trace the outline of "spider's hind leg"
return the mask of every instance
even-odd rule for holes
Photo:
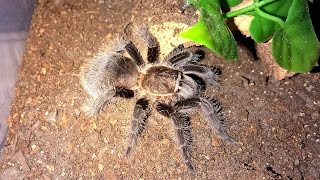
[[[191,153],[192,137],[190,124],[190,120],[187,114],[185,113],[181,113],[173,108],[172,106],[164,104],[165,103],[158,103],[156,106],[157,111],[164,116],[169,117],[172,119],[178,144],[181,149],[184,162],[188,168],[192,173],[193,173],[197,172],[191,160],[192,156]]]
[[[128,147],[126,151],[126,156],[130,156],[134,147],[136,144],[138,139],[142,134],[144,132],[147,121],[149,116],[151,112],[151,109],[148,100],[144,98],[140,98],[136,103],[132,117],[131,126],[131,131],[130,131]]]
[[[95,97],[90,97],[84,104],[82,108],[86,115],[90,116],[90,117],[99,115],[104,108],[111,102],[114,97],[131,98],[134,96],[134,92],[132,90],[124,88],[125,87],[117,87],[109,90],[104,93],[99,95]]]
[[[221,139],[225,141],[230,144],[234,144],[236,141],[228,135],[226,131],[225,130],[225,117],[223,113],[222,112],[222,108],[217,100],[213,98],[203,97],[199,97],[201,98],[192,98],[180,101],[175,104],[174,107],[178,110],[182,112],[188,112],[196,110],[194,109],[198,109],[201,111],[204,118],[219,137]]]
[[[116,97],[120,97],[124,98],[129,99],[134,97],[134,91],[126,88],[124,87],[115,87],[115,95]]]
[[[84,104],[83,103],[82,109],[87,116],[91,117],[99,115],[104,108],[109,104],[114,96],[114,91],[113,89],[108,91],[104,94],[96,97],[89,97]]]

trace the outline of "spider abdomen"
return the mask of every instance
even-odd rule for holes
[[[83,86],[91,96],[96,97],[101,95],[105,93],[112,88],[117,86],[122,87],[130,88],[136,85],[136,81],[139,73],[138,68],[134,61],[126,57],[119,54],[112,54],[108,53],[101,56],[96,57],[95,59],[88,63],[83,66],[80,75],[81,79],[81,83]]]
[[[180,78],[181,76],[181,72],[177,70],[164,66],[152,66],[147,69],[145,74],[142,76],[141,83],[142,88],[148,91],[153,94],[161,96],[164,96],[169,95],[175,92]]]

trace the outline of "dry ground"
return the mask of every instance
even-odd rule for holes
[[[223,105],[225,114],[230,124],[228,132],[240,142],[235,145],[227,145],[220,141],[197,113],[192,116],[192,125],[195,142],[193,154],[198,173],[194,175],[188,172],[181,160],[179,151],[174,144],[170,121],[156,113],[151,116],[147,131],[129,159],[123,156],[127,143],[127,130],[135,99],[119,100],[113,105],[107,108],[98,119],[85,117],[80,108],[86,95],[79,83],[78,75],[81,64],[88,60],[122,32],[127,23],[132,22],[136,24],[148,24],[159,37],[173,22],[190,25],[196,21],[196,16],[193,10],[189,10],[183,15],[179,10],[182,1],[151,1],[126,0],[118,1],[96,0],[92,1],[78,0],[40,0],[34,14],[25,53],[16,88],[16,95],[9,120],[9,130],[0,168],[0,179],[320,179],[320,136],[319,132],[320,120],[320,83],[320,74],[302,74],[278,82],[267,76],[260,60],[255,60],[249,51],[239,43],[239,62],[226,62],[208,52],[204,62],[221,68],[223,75],[223,82],[221,90],[213,94]],[[169,52],[177,42],[169,43],[174,34],[160,39],[161,45],[168,45],[163,49]],[[174,27],[174,33],[179,32],[183,26]]]

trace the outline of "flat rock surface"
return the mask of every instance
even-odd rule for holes
[[[40,0],[34,14],[25,53],[16,87],[16,94],[9,120],[9,130],[0,168],[0,179],[320,179],[320,137],[319,133],[320,119],[320,74],[302,74],[280,81],[275,81],[267,75],[260,61],[256,61],[246,47],[239,44],[239,60],[235,62],[227,62],[208,52],[203,63],[219,67],[223,72],[221,90],[212,93],[221,103],[228,122],[228,132],[239,142],[234,145],[228,145],[219,140],[197,112],[191,116],[192,132],[194,136],[193,149],[193,161],[197,169],[197,174],[191,174],[182,162],[180,153],[172,136],[172,126],[170,120],[155,112],[151,116],[145,134],[140,140],[131,157],[123,157],[127,145],[128,127],[136,98],[128,100],[120,99],[108,106],[98,118],[88,118],[81,112],[81,107],[87,96],[79,82],[80,66],[98,53],[114,39],[120,35],[129,22],[149,25],[157,37],[162,35],[168,24],[180,23],[190,25],[196,21],[196,15],[192,9],[183,14],[178,10],[183,1],[125,1],[98,1],[58,0],[50,1]],[[173,35],[159,40],[164,52],[170,51],[177,44],[169,42]],[[179,32],[183,26],[176,26],[173,32]]]

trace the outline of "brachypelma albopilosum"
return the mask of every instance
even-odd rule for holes
[[[105,52],[95,58],[91,61],[82,66],[80,75],[81,83],[83,87],[89,95],[84,107],[88,116],[97,116],[115,97],[127,98],[138,97],[132,116],[128,147],[125,154],[129,156],[136,144],[138,139],[142,134],[145,129],[149,117],[153,109],[157,111],[162,115],[172,119],[177,143],[181,149],[183,160],[187,167],[193,172],[195,172],[195,168],[192,162],[191,148],[192,144],[192,137],[189,118],[189,113],[193,111],[200,111],[203,118],[219,137],[223,140],[229,143],[235,143],[234,139],[227,134],[224,127],[224,117],[221,106],[217,100],[211,97],[205,96],[203,92],[209,86],[219,87],[219,76],[222,74],[218,68],[204,65],[199,63],[200,59],[204,56],[203,51],[196,48],[187,48],[181,45],[175,48],[165,57],[163,61],[159,61],[159,54],[160,50],[159,43],[146,27],[140,29],[140,33],[143,37],[144,42],[147,46],[147,60],[145,61],[137,47],[130,40],[123,38],[113,50]]]

